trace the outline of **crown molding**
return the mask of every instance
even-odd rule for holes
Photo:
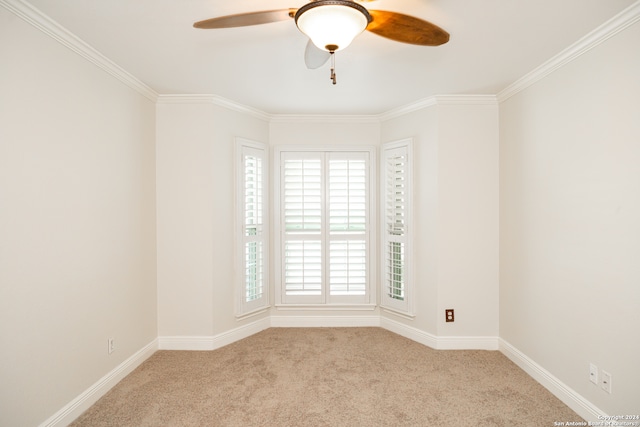
[[[494,95],[438,95],[434,97],[436,101],[436,105],[498,105],[497,97]]]
[[[215,95],[201,94],[159,94],[157,101],[158,104],[215,104],[216,100]]]
[[[295,123],[344,123],[379,124],[380,122],[378,116],[372,115],[323,115],[307,114],[309,115],[301,114],[297,115],[287,114],[276,114],[271,116],[271,123],[284,123],[288,124]]]
[[[640,20],[640,0],[639,0],[585,36],[569,47],[507,87],[497,94],[497,100],[501,103],[539,81],[560,68],[584,54],[592,49]]]
[[[271,114],[227,99],[216,95],[204,94],[160,94],[157,98],[157,104],[211,104],[250,115],[273,124],[292,124],[301,123],[305,124],[314,123],[338,124],[342,123],[353,124],[373,124],[378,125],[385,121],[393,119],[426,108],[439,105],[498,105],[496,95],[439,95],[423,99],[378,115],[333,115],[311,114]]]
[[[238,112],[249,115],[264,121],[270,121],[273,116],[265,112],[249,106],[244,105],[216,95],[202,94],[159,94],[157,100],[157,104],[206,104],[218,106],[229,110]]]
[[[0,5],[34,27],[71,50],[89,61],[150,100],[156,102],[158,94],[148,86],[100,53],[56,22],[31,5],[21,0],[0,0]]]
[[[379,121],[382,122],[400,117],[405,115],[419,110],[437,105],[437,100],[435,96],[431,97],[425,98],[409,104],[402,106],[396,108],[388,111],[377,116]]]
[[[498,105],[497,97],[494,95],[436,95],[397,108],[381,114],[377,116],[379,121],[383,122],[403,116],[407,114],[427,108],[440,105]]]

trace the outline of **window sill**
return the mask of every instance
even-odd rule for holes
[[[384,312],[397,316],[410,320],[414,320],[415,319],[415,315],[410,313],[399,311],[392,308],[386,307],[381,307]]]
[[[318,311],[316,310],[325,311],[373,311],[377,306],[374,304],[276,304],[276,309],[280,311]]]
[[[240,314],[236,314],[236,320],[241,320],[259,315],[269,310],[271,306],[266,306],[248,312]]]

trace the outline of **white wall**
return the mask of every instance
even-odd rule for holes
[[[395,315],[382,313],[387,317],[414,327],[436,336],[438,329],[437,314],[438,304],[438,173],[439,169],[438,154],[438,108],[434,105],[382,122],[381,141],[385,143],[409,138],[413,138],[414,208],[413,262],[418,267],[414,269],[415,315],[414,321],[407,321]]]
[[[275,116],[270,122],[270,130],[269,141],[272,146],[283,145],[311,145],[315,146],[348,145],[368,145],[377,146],[380,142],[380,124],[378,120],[369,117],[347,116],[342,117],[322,116],[317,117]]]
[[[500,334],[502,338],[606,413],[616,415],[640,413],[640,211],[640,56],[640,23],[630,27],[501,104],[500,165]],[[612,394],[608,394],[588,381],[590,361],[613,375]]]
[[[234,311],[234,285],[236,278],[234,268],[234,146],[235,136],[266,143],[268,137],[268,124],[265,120],[217,106],[212,102],[185,101],[181,102],[164,101],[160,99],[157,109],[157,202],[158,224],[158,307],[159,337],[192,336],[211,337],[238,327]]]
[[[498,109],[495,101],[470,97],[439,97],[434,105],[385,121],[382,127],[383,143],[410,137],[414,139],[414,221],[415,225],[414,246],[416,313],[414,321],[396,320],[437,336],[457,337],[497,337],[498,330]],[[455,323],[445,323],[444,309],[454,309],[456,314]]]
[[[438,107],[438,246],[438,336],[498,336],[499,289],[498,242],[499,210],[498,187],[498,106],[492,103],[485,105],[464,105],[442,103]],[[456,309],[455,323],[445,323],[444,311],[448,308]]]
[[[155,158],[154,103],[4,9],[0,10],[0,252],[0,426],[33,426],[43,422],[140,349],[154,341],[157,335],[155,269]],[[115,338],[115,352],[108,356],[107,339]]]

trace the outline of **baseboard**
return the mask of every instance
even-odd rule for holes
[[[499,338],[496,336],[439,336],[437,339],[437,349],[442,350],[488,350],[495,351],[499,350]]]
[[[437,349],[437,342],[438,338],[436,336],[400,322],[384,317],[380,317],[380,326],[385,329],[404,337],[434,349]]]
[[[513,362],[553,394],[565,404],[585,420],[595,422],[606,418],[606,414],[534,361],[503,339],[500,339],[499,350]]]
[[[158,338],[159,346],[159,350],[178,350],[203,351],[214,350],[230,344],[236,341],[246,338],[270,327],[270,321],[269,316],[214,336],[162,336]]]
[[[381,317],[381,327],[402,336],[432,348],[440,350],[498,350],[499,346],[499,338],[488,336],[469,337],[465,336],[437,336],[389,318]]]
[[[47,420],[40,424],[40,427],[49,427],[66,426],[77,418],[120,381],[134,370],[158,350],[158,342],[155,338],[153,341],[127,359],[85,391]]]
[[[270,316],[270,326],[273,327],[380,327],[380,319],[379,315],[363,316],[280,316]]]

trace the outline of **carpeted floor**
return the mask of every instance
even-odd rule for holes
[[[380,328],[272,328],[218,350],[208,352],[158,351],[122,381],[73,423],[73,427],[124,426],[384,426],[552,426],[554,422],[583,421],[580,417],[500,353],[493,351],[450,351],[434,350]]]

